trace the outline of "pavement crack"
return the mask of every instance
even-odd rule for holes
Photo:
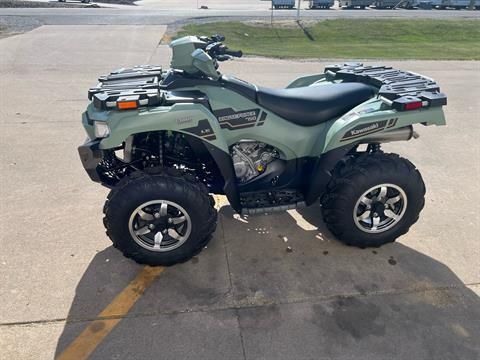
[[[245,344],[242,327],[241,325],[239,313],[238,309],[235,309],[235,314],[238,326],[239,331],[239,335],[242,349],[243,359],[246,360],[247,360],[245,345]]]
[[[229,291],[232,295],[232,298],[234,298],[234,290],[232,278],[232,275],[230,267],[229,258],[227,248],[227,244],[225,240],[225,233],[222,215],[220,217],[220,224],[222,236],[222,240],[224,245],[224,249],[228,274],[229,282]]]
[[[170,311],[157,311],[146,313],[139,312],[134,314],[116,315],[100,317],[90,317],[71,319],[73,318],[60,318],[40,320],[12,322],[0,323],[0,327],[39,325],[45,325],[66,322],[67,324],[89,322],[101,320],[146,318],[157,316],[172,316],[193,313],[203,313],[234,310],[238,320],[238,310],[259,308],[273,306],[308,303],[317,303],[329,301],[340,298],[349,298],[356,297],[363,298],[371,296],[381,296],[404,295],[425,292],[432,292],[456,290],[460,290],[468,286],[473,286],[480,285],[480,283],[471,283],[473,284],[450,285],[428,288],[415,288],[396,290],[391,290],[368,292],[364,293],[356,292],[318,296],[291,298],[284,301],[275,301],[271,300],[267,301],[247,303],[240,301],[235,301],[230,305],[209,307],[204,306],[194,310],[190,309],[186,309]],[[240,334],[241,338],[244,335]]]

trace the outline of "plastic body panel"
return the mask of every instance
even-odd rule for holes
[[[188,36],[172,41],[170,45],[172,49],[172,53],[171,68],[176,69],[181,69],[187,72],[191,73],[195,73],[197,70],[193,64],[192,54],[196,49],[200,49],[205,46],[204,42],[199,39],[195,36]]]
[[[362,142],[363,137],[368,139],[368,135],[373,133],[392,130],[403,127],[420,123],[427,125],[445,125],[446,123],[443,111],[441,107],[437,107],[426,109],[420,109],[412,111],[404,111],[400,112],[390,109],[384,109],[384,102],[380,99],[373,99],[358,106],[343,116],[336,120],[328,130],[325,136],[325,146],[322,152],[327,152],[351,143],[355,143]],[[360,132],[349,137],[349,131],[358,128],[362,129],[361,126],[365,126],[364,130],[371,126],[372,130]]]
[[[319,81],[320,81],[324,80],[326,76],[325,73],[319,73],[321,74],[316,74],[303,76],[295,79],[285,87],[288,88],[295,88],[299,87],[308,86]]]
[[[227,153],[229,146],[243,139],[253,139],[270,144],[280,149],[286,160],[310,156],[318,156],[333,149],[361,141],[362,136],[344,140],[345,134],[350,130],[363,124],[367,126],[395,119],[395,124],[377,131],[388,131],[398,128],[419,123],[430,125],[445,125],[445,118],[441,107],[399,112],[386,107],[382,99],[374,98],[361,104],[344,115],[321,124],[307,127],[299,126],[287,121],[234,91],[218,86],[199,86],[181,90],[196,90],[205,93],[209,100],[212,111],[201,104],[180,103],[166,106],[125,111],[98,111],[91,103],[88,108],[88,116],[90,120],[108,121],[111,135],[101,141],[100,147],[106,149],[118,146],[130,135],[142,132],[161,130],[169,130],[182,132],[199,137]],[[225,109],[231,109],[232,117],[245,113],[252,113],[252,118],[239,125],[229,121],[221,123],[218,118],[224,118],[216,113]],[[191,128],[199,127],[199,122],[207,120],[209,126],[202,135],[191,132]],[[94,129],[83,121],[90,138]],[[213,133],[216,138],[205,136]]]
[[[194,68],[203,74],[213,79],[218,79],[220,75],[216,70],[214,65],[213,60],[210,56],[201,49],[196,49],[192,54]]]
[[[420,75],[401,71],[386,67],[370,67],[355,63],[330,66],[324,73],[302,76],[291,82],[287,88],[314,87],[343,82],[364,82],[376,90],[376,95],[340,116],[312,126],[301,126],[283,118],[258,103],[257,87],[234,78],[220,77],[213,66],[213,59],[202,49],[203,43],[196,37],[186,37],[173,42],[174,54],[172,63],[184,71],[162,71],[152,67],[138,69],[143,80],[139,81],[128,69],[115,73],[115,77],[129,78],[127,87],[121,91],[109,88],[119,85],[114,81],[100,81],[104,84],[90,91],[90,95],[94,98],[83,115],[82,122],[89,138],[95,140],[95,146],[87,145],[78,149],[85,167],[92,168],[103,150],[115,149],[124,143],[129,136],[145,132],[172,131],[186,134],[201,139],[224,177],[224,191],[233,207],[238,211],[240,207],[239,193],[229,147],[243,139],[248,139],[266,143],[278,149],[281,160],[297,169],[296,176],[307,173],[309,180],[300,185],[307,204],[315,200],[328,178],[333,165],[355,146],[360,143],[370,143],[369,136],[380,134],[420,123],[424,125],[446,125],[442,107],[446,102],[446,95],[439,93],[439,86],[431,80]],[[138,97],[138,109],[118,111],[115,100],[130,91],[138,94],[138,82],[143,90],[158,92],[158,99],[145,94],[148,100]],[[408,96],[418,96],[424,108],[408,111],[395,110],[392,104],[400,99],[410,101]],[[108,124],[110,135],[101,139],[95,139],[94,125],[97,120]],[[311,165],[309,172],[302,172],[301,167],[306,163]],[[187,68],[196,75],[185,74]],[[197,74],[211,73],[211,77]],[[274,110],[272,104],[264,104]],[[429,95],[421,95],[430,90]],[[416,85],[403,86],[407,83]]]

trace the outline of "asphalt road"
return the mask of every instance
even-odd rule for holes
[[[103,8],[6,8],[0,8],[0,25],[7,27],[9,33],[19,33],[27,31],[41,25],[165,25],[177,23],[217,21],[271,19],[270,1],[246,0],[232,2],[224,0],[185,0],[144,0],[137,2],[137,6],[106,4],[100,4]],[[480,19],[480,11],[434,10],[377,10],[373,9],[357,10],[344,10],[338,9],[338,5],[328,10],[307,10],[308,2],[303,1],[301,7],[301,18],[307,20],[345,18],[398,18],[469,19]],[[276,20],[292,19],[296,18],[297,10],[274,10],[273,15]],[[208,9],[198,9],[203,5],[207,5]]]
[[[70,9],[58,8],[44,9],[0,9],[0,18],[5,17],[28,17],[46,25],[101,25],[165,25],[180,20],[192,18],[215,18],[224,20],[241,19],[270,19],[271,13],[266,2],[256,1],[264,7],[262,9],[257,6],[230,8],[223,6],[206,10],[197,9],[193,6],[189,8],[181,7],[167,7],[163,9],[156,7],[140,7],[102,8]],[[308,10],[302,9],[301,14],[302,19],[365,18],[426,18],[441,19],[464,18],[480,18],[480,11],[432,10],[376,10],[372,9],[362,10]],[[276,10],[273,15],[277,19],[296,18],[296,10]]]
[[[124,258],[109,243],[102,225],[102,205],[108,191],[89,180],[80,163],[75,147],[85,139],[79,116],[87,104],[86,92],[98,75],[115,68],[147,63],[168,65],[169,48],[157,44],[166,26],[43,26],[30,32],[0,40],[0,221],[0,359],[21,359],[95,359],[328,359],[359,360],[408,359],[477,360],[480,356],[480,247],[477,236],[480,230],[479,155],[480,124],[476,118],[480,109],[480,62],[456,61],[409,61],[388,63],[436,78],[449,97],[446,127],[417,127],[420,139],[385,146],[385,150],[399,152],[418,166],[427,184],[427,201],[419,222],[400,241],[375,250],[350,248],[338,243],[322,224],[318,206],[276,215],[238,218],[222,197],[216,197],[220,223],[208,248],[188,263],[153,272]],[[300,74],[321,72],[326,62],[298,62],[251,58],[221,64],[223,71],[266,86],[283,86]]]

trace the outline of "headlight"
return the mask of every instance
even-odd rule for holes
[[[94,133],[96,138],[105,138],[109,136],[110,132],[110,130],[107,123],[105,122],[98,121],[94,121]]]

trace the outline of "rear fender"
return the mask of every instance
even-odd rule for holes
[[[289,84],[288,84],[286,88],[295,88],[308,86],[313,84],[317,82],[325,80],[327,74],[323,73],[319,73],[321,74],[316,74],[303,76],[295,79]]]
[[[397,111],[388,107],[382,99],[376,98],[363,103],[352,110],[332,123],[326,134],[325,145],[323,153],[351,144],[360,143],[367,140],[370,134],[386,132],[420,123],[424,125],[445,125],[446,123],[442,107],[431,107],[410,111]]]

